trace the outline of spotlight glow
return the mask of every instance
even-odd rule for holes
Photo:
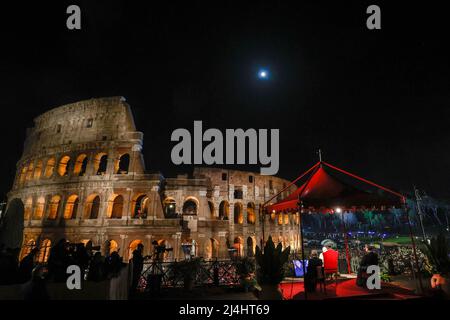
[[[337,212],[335,213],[341,213],[342,211],[342,209],[338,207],[338,209],[337,207],[335,211]]]

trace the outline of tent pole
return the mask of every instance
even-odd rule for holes
[[[418,271],[417,277],[418,275],[419,284],[420,294],[423,294],[423,289],[422,278],[420,272],[419,264],[418,259],[414,237],[413,231],[411,223],[408,212],[406,202],[404,204],[404,210],[406,214],[409,231],[412,244],[414,260],[415,260],[416,267]],[[414,276],[415,271],[413,270],[412,271]]]
[[[304,246],[303,227],[303,223],[302,212],[301,208],[302,206],[299,202],[298,209],[300,221],[299,225],[300,225],[299,229],[300,233],[301,249],[302,255],[303,278],[304,279],[303,284],[304,286],[305,300],[307,300],[307,293],[305,279],[306,272],[306,268],[305,261],[306,263],[305,256]]]

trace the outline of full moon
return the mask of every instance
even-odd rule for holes
[[[258,74],[258,78],[261,79],[268,79],[269,75],[268,71],[263,69],[259,71]]]

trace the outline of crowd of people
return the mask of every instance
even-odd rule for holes
[[[71,265],[75,265],[79,266],[82,273],[83,279],[91,281],[100,281],[117,276],[124,265],[122,258],[117,252],[113,252],[107,256],[102,256],[99,247],[93,247],[91,240],[85,244],[81,243],[70,243],[63,238],[50,249],[48,260],[46,264],[41,264],[37,262],[37,256],[39,253],[39,248],[35,247],[24,257],[19,262],[19,257],[20,249],[12,249],[0,247],[0,285],[6,285],[24,283],[31,280],[35,272],[39,272],[47,280],[58,282],[65,282],[68,276],[67,267]]]

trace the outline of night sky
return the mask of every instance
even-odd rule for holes
[[[177,128],[186,128],[193,132],[193,120],[202,120],[204,128],[280,128],[280,176],[291,180],[317,162],[316,150],[321,147],[325,161],[403,192],[411,192],[413,183],[435,197],[450,198],[450,170],[450,100],[448,12],[430,2],[425,6],[408,1],[373,2],[357,1],[335,1],[328,3],[320,1],[241,1],[169,2],[163,5],[158,1],[35,1],[29,4],[20,3],[2,10],[0,25],[1,46],[0,55],[2,124],[1,129],[2,144],[0,196],[4,197],[12,185],[16,163],[21,156],[26,128],[31,126],[34,117],[57,106],[93,97],[125,96],[132,109],[138,130],[144,131],[144,153],[147,169],[169,176],[191,170],[186,166],[176,167],[170,161],[170,134]],[[77,3],[82,9],[82,31],[71,31],[66,28],[66,7]],[[371,4],[379,4],[382,14],[382,30],[366,29],[366,7]],[[257,72],[260,67],[267,67],[272,75],[269,81],[258,80]],[[259,171],[259,165],[229,167]]]

